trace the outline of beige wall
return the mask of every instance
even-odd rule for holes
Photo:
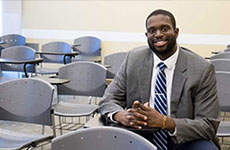
[[[49,39],[49,30],[59,31],[65,35],[65,31],[76,31],[98,32],[107,33],[105,32],[132,33],[145,33],[145,18],[151,11],[157,8],[164,8],[170,10],[175,16],[177,21],[177,25],[180,29],[180,34],[187,34],[202,35],[204,38],[210,35],[229,36],[230,34],[230,13],[227,13],[230,7],[230,1],[212,0],[193,0],[189,1],[175,0],[135,1],[81,1],[67,0],[69,1],[61,0],[51,0],[49,1],[23,1],[23,19],[25,34],[29,37],[28,41],[33,42],[45,43],[49,41],[53,41],[60,40],[72,43],[74,35],[66,35],[64,39],[63,36],[53,38],[51,35]],[[128,38],[125,41],[115,40],[119,38],[119,33],[113,40],[105,38],[102,41],[102,54],[105,55],[119,51],[126,51],[137,46],[145,45],[145,41],[134,41]],[[207,42],[195,43],[192,42],[196,38],[191,38],[191,43],[189,40],[181,45],[192,49],[203,56],[209,56],[211,51],[225,49],[226,45],[220,42],[207,44]],[[48,32],[38,37],[34,34],[30,39],[31,30],[39,33],[39,30],[44,30]]]

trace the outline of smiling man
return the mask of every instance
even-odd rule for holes
[[[145,48],[138,48],[130,51],[117,74],[112,82],[106,90],[103,98],[99,105],[99,112],[110,121],[122,125],[135,128],[141,131],[144,127],[150,129],[161,128],[157,132],[141,134],[146,138],[152,142],[159,150],[165,150],[169,149],[178,150],[197,150],[201,149],[210,150],[215,150],[219,148],[218,140],[216,136],[216,132],[220,121],[220,114],[217,96],[215,74],[214,67],[204,59],[190,50],[180,47],[176,41],[179,33],[174,16],[168,11],[159,9],[152,12],[146,19],[146,35],[149,47]]]

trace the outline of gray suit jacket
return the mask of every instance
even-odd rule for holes
[[[176,124],[176,135],[170,138],[176,143],[180,143],[200,139],[213,140],[218,146],[218,140],[216,136],[216,132],[220,121],[220,113],[217,95],[215,73],[213,65],[212,65],[204,59],[191,51],[184,48],[179,48],[179,55],[174,72],[172,85],[171,106],[171,116],[174,120]],[[130,108],[135,100],[138,100],[142,103],[148,102],[150,97],[150,92],[152,72],[154,62],[153,59],[153,55],[151,49],[142,47],[130,51],[117,74],[106,90],[103,98],[99,105],[99,111],[103,116],[110,112],[118,111]]]

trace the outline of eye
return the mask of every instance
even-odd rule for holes
[[[168,27],[164,26],[161,30],[163,32],[167,32],[168,31]]]
[[[156,30],[152,28],[150,29],[148,29],[148,33],[151,34],[155,34]]]

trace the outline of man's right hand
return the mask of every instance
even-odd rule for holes
[[[123,111],[117,112],[114,116],[114,120],[115,120],[125,126],[129,126],[134,128],[141,129],[143,125],[144,127],[146,122],[147,121],[143,121],[146,120],[142,117],[144,116],[138,113],[137,115],[136,111],[137,111],[136,109],[138,108],[130,108],[133,110],[131,111],[136,113],[131,113],[128,109],[128,111]]]

